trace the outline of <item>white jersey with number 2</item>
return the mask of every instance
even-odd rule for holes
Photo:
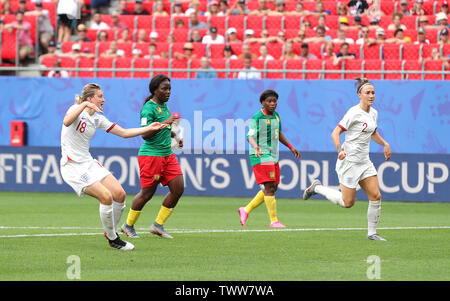
[[[78,163],[86,162],[93,159],[89,151],[90,145],[90,141],[98,128],[102,129],[108,132],[115,126],[115,123],[110,122],[105,116],[101,115],[96,112],[91,116],[85,109],[81,113],[71,125],[67,127],[63,125],[61,135],[61,153],[62,151],[61,165],[64,165],[67,161],[71,160]],[[76,104],[69,108],[68,113],[76,109],[80,105]]]
[[[370,162],[369,154],[371,137],[377,128],[377,124],[378,112],[373,108],[371,106],[369,112],[362,110],[358,104],[349,109],[338,125],[341,129],[345,131],[345,141],[342,146],[343,149],[347,154],[346,158],[349,162],[362,163]]]

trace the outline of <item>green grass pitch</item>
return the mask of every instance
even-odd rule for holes
[[[74,255],[80,259],[79,274],[81,280],[104,280],[223,281],[234,280],[279,281],[368,280],[368,270],[373,272],[373,262],[366,262],[370,255],[379,257],[377,280],[450,280],[450,203],[432,203],[383,202],[379,233],[386,238],[387,242],[365,240],[367,201],[359,201],[350,209],[340,208],[325,200],[278,199],[278,218],[289,228],[282,230],[275,230],[268,227],[269,223],[268,215],[264,203],[252,212],[245,227],[240,226],[237,208],[249,202],[249,198],[207,197],[182,197],[175,211],[165,225],[166,230],[175,237],[172,241],[148,234],[147,229],[154,220],[161,204],[162,196],[157,196],[147,204],[136,226],[141,239],[127,239],[137,247],[133,252],[118,251],[109,247],[103,235],[98,210],[98,201],[90,197],[78,198],[75,194],[43,193],[16,193],[0,192],[0,280],[69,280],[67,272],[73,262],[68,261],[69,256]],[[126,218],[133,196],[127,196],[127,207],[121,222]]]

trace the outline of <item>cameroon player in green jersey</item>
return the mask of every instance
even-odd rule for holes
[[[238,210],[242,226],[246,226],[246,221],[250,212],[264,202],[265,202],[270,218],[270,227],[281,228],[286,227],[278,221],[275,195],[280,179],[280,170],[278,162],[278,144],[280,142],[289,148],[296,158],[301,158],[300,152],[291,145],[282,132],[282,125],[279,115],[276,110],[279,95],[274,90],[265,90],[260,97],[260,101],[263,107],[254,115],[250,121],[247,137],[250,147],[249,157],[255,175],[256,183],[263,186],[263,187],[246,207],[240,207]]]
[[[183,173],[174,153],[171,146],[171,138],[175,138],[179,142],[179,147],[183,147],[183,140],[176,136],[175,132],[171,131],[171,124],[180,116],[172,115],[166,103],[170,99],[171,87],[170,79],[166,76],[161,74],[154,77],[149,84],[149,88],[151,95],[146,98],[144,105],[141,111],[141,127],[156,121],[170,125],[150,135],[141,136],[146,140],[139,150],[138,157],[140,172],[141,191],[135,197],[129,212],[127,220],[122,227],[122,230],[127,236],[137,238],[138,236],[134,228],[134,225],[139,217],[144,206],[153,196],[160,182],[163,186],[168,186],[169,192],[165,197],[157,217],[150,228],[150,232],[165,238],[173,238],[164,229],[163,224],[168,219],[184,191],[184,186]]]

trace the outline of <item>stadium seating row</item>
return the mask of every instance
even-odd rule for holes
[[[254,60],[252,65],[262,71],[262,78],[275,79],[351,79],[361,76],[371,79],[386,79],[399,80],[403,79],[416,80],[446,80],[450,79],[450,74],[428,74],[422,71],[445,71],[442,60],[427,60],[421,63],[416,60],[351,60],[335,66],[332,61],[312,60]],[[72,71],[72,76],[85,77],[108,77],[131,78],[148,78],[160,73],[166,74],[173,78],[195,78],[195,69],[201,69],[200,59],[182,60],[168,59],[116,58],[99,58],[95,59],[81,58],[77,59],[48,57],[42,63],[50,69],[56,60],[60,60],[61,68],[85,68],[82,70]],[[243,69],[243,60],[212,59],[210,65],[216,69],[219,78],[236,78],[236,71]]]
[[[433,48],[438,48],[442,55],[446,55],[450,54],[450,44],[381,44],[369,46],[352,44],[349,48],[350,53],[355,54],[356,58],[369,59],[386,59],[384,60],[397,59],[416,60],[419,58],[425,58],[429,57]],[[226,44],[215,44],[207,45],[200,43],[191,43],[194,47],[193,53],[199,58],[203,56],[207,56],[211,58],[223,58],[223,50]],[[157,50],[157,54],[161,55],[165,54],[171,59],[176,52],[183,52],[184,43],[171,43],[161,42],[155,43]],[[110,48],[110,42],[81,42],[81,51],[93,53],[98,57]],[[150,43],[141,43],[126,42],[122,43],[118,43],[118,48],[124,51],[126,57],[132,57],[132,49],[139,49],[143,56],[147,55]],[[319,43],[309,43],[309,52],[321,58],[325,50],[325,44]],[[282,56],[284,49],[284,45],[279,43],[274,43],[268,50],[269,54],[277,59]],[[79,42],[66,42],[62,44],[62,52],[65,53],[71,52],[73,43],[74,44]],[[231,44],[234,54],[238,56],[242,53],[242,42],[235,44]],[[251,46],[251,52],[258,56],[260,55],[260,43],[253,43]],[[294,43],[294,53],[300,54],[301,43]],[[334,52],[339,53],[340,43],[335,43]]]

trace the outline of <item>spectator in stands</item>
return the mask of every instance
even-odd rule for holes
[[[76,19],[80,19],[82,0],[67,0],[63,1],[61,0],[57,2],[57,11],[56,11],[58,18],[58,30],[57,43],[67,42],[70,41],[72,30],[75,27]]]
[[[190,16],[189,21],[189,28],[192,29],[203,29],[208,28],[208,25],[206,23],[199,21],[198,17],[198,13],[194,12],[193,12],[188,16]]]
[[[326,15],[331,15],[331,12],[328,10],[324,10],[324,5],[322,1],[318,0],[315,5],[316,9],[313,12],[313,14],[317,15],[328,14]]]
[[[159,42],[159,36],[158,32],[154,31],[152,31],[149,35],[149,39],[150,43],[155,43]]]
[[[244,68],[241,72],[240,70],[237,77],[239,79],[261,79],[261,72],[256,71],[257,69],[252,66],[252,55],[248,54],[246,55],[245,55],[243,59],[244,63]]]
[[[234,52],[231,46],[229,45],[225,45],[224,48],[223,52],[224,58],[228,60],[229,59],[238,59],[238,58],[234,53]]]
[[[192,1],[189,8],[186,10],[185,15],[187,16],[191,16],[192,13],[196,13],[198,15],[202,15],[204,14],[201,10],[200,8],[201,4],[199,0],[192,0]]]
[[[127,0],[120,0],[119,3],[118,7],[118,11],[120,15],[130,15],[130,11],[129,13],[126,8],[127,8]]]
[[[361,16],[357,15],[358,16],[354,16],[354,25],[352,26],[347,27],[350,28],[356,28],[361,29],[362,27],[366,27],[366,25],[362,24],[362,20]]]
[[[415,45],[424,44],[430,44],[430,42],[427,38],[426,40],[426,32],[424,28],[419,28],[418,31],[417,42],[416,40],[413,44]]]
[[[252,29],[246,29],[244,32],[244,42],[253,42],[254,36],[254,30]]]
[[[316,31],[319,26],[321,26],[325,28],[325,30],[329,30],[329,27],[326,26],[326,15],[324,14],[322,14],[318,16],[318,25],[312,29]]]
[[[224,44],[225,42],[225,40],[223,36],[219,34],[217,28],[213,26],[214,27],[210,27],[209,32],[209,34],[205,35],[202,40],[202,43],[205,44],[209,45],[210,44]]]
[[[47,76],[48,77],[52,78],[53,77],[67,78],[70,77],[69,72],[65,70],[50,70]],[[56,68],[61,68],[61,65],[59,60],[57,60],[53,63],[53,67]]]
[[[41,65],[45,57],[59,57],[59,55],[61,52],[61,51],[57,49],[55,41],[51,40],[48,45],[48,51],[47,53],[40,56],[39,57],[39,61]]]
[[[349,24],[348,19],[347,17],[340,17],[339,20],[338,29],[340,29],[345,30],[349,28]]]
[[[88,52],[82,52],[81,49],[81,44],[79,43],[75,43],[72,45],[71,52],[58,54],[61,57],[69,57],[75,60],[81,57],[94,58],[95,56],[95,54]]]
[[[267,0],[258,0],[259,8],[254,10],[250,12],[250,15],[267,15],[273,11],[267,6]]]
[[[108,42],[109,38],[108,39],[108,34],[107,32],[102,30],[103,31],[98,31],[97,34],[97,41],[100,42]]]
[[[449,27],[449,24],[447,23],[448,19],[447,15],[445,15],[445,14],[441,12],[436,15],[436,21],[437,25],[435,27],[439,28],[440,29],[444,29]]]
[[[310,21],[309,20],[305,20],[302,22],[301,29],[305,30],[310,29],[311,29],[312,26]]]
[[[403,29],[399,28],[394,32],[394,38],[388,40],[391,41],[393,43],[403,44],[404,43],[412,43],[412,39],[411,38],[404,35],[404,33]]]
[[[147,37],[147,33],[145,29],[139,29],[138,31],[137,38],[136,42],[140,43],[144,43],[148,42]]]
[[[91,19],[90,29],[99,30],[107,30],[110,28],[106,23],[102,21],[102,15],[99,13],[95,13],[93,16],[92,21]]]
[[[103,53],[102,52],[101,57],[112,58],[116,58],[123,57],[125,56],[125,52],[121,49],[118,48],[118,44],[117,41],[111,41],[110,44],[110,48]]]
[[[268,15],[276,15],[280,16],[287,15],[288,13],[286,9],[285,1],[283,0],[276,0],[275,3],[275,10],[268,13]]]
[[[414,5],[410,10],[410,15],[424,15],[426,14],[423,8],[423,6],[424,0],[415,0],[415,4]]]
[[[3,3],[3,7],[1,11],[0,10],[0,15],[4,15],[13,14],[13,12],[11,8],[11,4],[10,4],[9,0],[5,0]]]
[[[325,34],[326,31],[324,27],[320,26],[316,29],[316,37],[306,38],[304,40],[305,43],[323,43],[329,40],[331,40],[331,37],[326,35]]]
[[[252,59],[256,59],[257,57],[257,55],[251,52],[251,48],[250,44],[246,43],[243,43],[242,47],[242,51],[240,55],[239,54],[239,59],[242,59],[246,57],[246,56],[250,56]]]
[[[205,14],[205,16],[217,16],[219,12],[219,3],[215,0],[208,2],[208,10]]]
[[[339,16],[347,16],[348,14],[348,9],[344,2],[339,2],[337,9],[337,13],[335,13]]]
[[[152,14],[154,16],[169,16],[169,14],[165,10],[164,6],[164,2],[161,0],[157,0],[155,3],[155,9]]]
[[[350,15],[354,16],[355,15],[362,15],[366,14],[369,7],[369,6],[366,0],[352,0],[346,5],[348,6]]]
[[[352,53],[349,53],[349,44],[345,42],[343,43],[342,43],[340,47],[340,51],[336,56],[336,57],[333,62],[334,65],[338,65],[341,61],[353,59],[357,58],[356,57],[356,55]]]
[[[306,37],[305,31],[301,29],[298,32],[296,37],[294,38],[292,38],[288,40],[289,42],[298,43],[302,43],[303,41]]]
[[[166,42],[169,43],[175,43],[176,41],[174,34],[172,32],[168,34],[166,38]]]
[[[213,79],[217,78],[217,73],[214,71],[197,71],[196,74],[196,78],[199,79]],[[200,61],[201,65],[201,69],[208,70],[213,70],[215,69],[210,66],[210,61],[208,57],[204,56],[203,56]]]
[[[280,60],[293,59],[298,59],[299,57],[294,51],[294,43],[290,42],[285,43],[283,53],[283,54],[280,59]]]
[[[395,30],[399,28],[406,30],[407,29],[405,25],[401,23],[402,21],[402,17],[403,17],[401,13],[395,13],[391,15],[393,16],[392,17],[393,23],[389,24],[389,25],[387,28],[387,30]]]
[[[380,24],[380,20],[378,18],[374,18],[370,20],[369,29],[374,30],[379,29],[377,28],[381,28]]]
[[[301,48],[299,59],[312,59],[310,60],[318,59],[317,56],[309,52],[309,45],[306,43],[302,43]]]
[[[385,36],[385,32],[383,28],[380,27],[376,29],[376,42],[377,44],[381,44],[385,43],[386,39]]]
[[[4,25],[4,29],[11,33],[13,29],[19,30],[18,31],[19,58],[21,61],[25,60],[33,51],[33,44],[30,32],[31,28],[31,24],[24,20],[24,11],[16,11],[16,20],[8,24]]]
[[[150,43],[148,49],[149,53],[148,54],[144,56],[144,58],[149,59],[159,59],[161,56],[157,54],[157,44],[153,43]]]
[[[410,15],[410,12],[408,8],[408,0],[402,0],[400,1],[400,5],[399,14],[400,12],[403,16],[407,16]]]
[[[175,2],[174,6],[173,7],[173,11],[171,15],[174,16],[185,16],[185,12],[184,14],[182,4],[181,2]]]
[[[23,11],[24,13],[28,11],[27,7],[26,6],[26,0],[19,0],[18,6],[18,10],[16,11]]]
[[[445,69],[449,69],[450,67],[449,58],[441,55],[439,49],[437,48],[432,48],[431,52],[429,57],[425,58],[420,57],[419,60],[420,64],[421,63],[425,60],[441,60],[444,62],[445,68]]]
[[[307,16],[311,15],[311,12],[307,10],[304,9],[304,6],[302,2],[298,2],[297,1],[295,10],[291,12],[288,12],[288,14],[292,15],[303,16]]]
[[[449,38],[449,31],[446,27],[439,32],[439,35],[438,44],[446,44],[450,43]]]
[[[120,14],[118,11],[114,11],[111,13],[111,17],[112,23],[110,24],[110,28],[113,29],[118,30],[122,30],[128,27],[124,24],[124,23],[120,21]]]
[[[177,59],[191,59],[196,58],[196,54],[192,51],[194,51],[194,47],[192,43],[188,42],[189,43],[185,43],[183,49],[183,53],[177,52],[174,53],[174,57]]]
[[[120,34],[120,38],[118,40],[119,43],[129,42],[133,42],[132,41],[130,38],[129,30],[130,29],[126,28],[122,30]]]
[[[265,60],[265,61],[269,60],[273,60],[275,58],[269,54],[268,53],[268,48],[266,44],[261,44],[260,47],[259,52],[260,50],[260,56],[257,58],[260,60]]]
[[[361,38],[359,38],[356,42],[357,45],[365,45],[370,46],[376,43],[376,40],[372,38],[369,37],[369,35],[370,29],[367,27],[362,27],[360,31],[360,34]]]
[[[143,0],[135,0],[135,10],[133,14],[136,15],[150,15],[150,13],[144,8],[143,4]]]
[[[323,53],[322,58],[323,60],[327,60],[332,59],[333,61],[336,57],[336,55],[334,51],[334,44],[332,41],[328,41],[326,44],[325,48],[325,52]]]
[[[228,29],[226,33],[227,37],[228,43],[241,43],[242,41],[237,38],[237,32],[235,28],[232,27]]]
[[[424,28],[424,29],[429,26],[429,20],[427,16],[425,15],[419,17],[418,24],[419,28]]]
[[[185,21],[184,23],[183,19],[176,19],[175,24],[175,28],[177,29],[181,29],[185,28]]]
[[[228,2],[225,0],[220,0],[219,5],[219,11],[217,15],[218,16],[226,16],[230,14],[230,10],[228,8]]]
[[[48,42],[52,39],[54,31],[50,19],[49,11],[42,8],[42,2],[38,1],[35,5],[35,10],[33,11],[25,12],[25,15],[32,15],[37,16],[37,22],[39,33],[38,32],[40,45],[42,48],[42,53],[46,53],[48,50]]]
[[[136,48],[135,47],[132,51],[132,57],[135,58],[141,58],[142,56],[142,51],[140,49]]]
[[[77,38],[76,36],[75,41],[90,42],[92,41],[87,37],[87,29],[85,25],[83,24],[79,24],[77,27]]]
[[[193,42],[202,42],[202,37],[200,31],[201,30],[195,29],[193,30],[192,30],[190,34],[190,39],[188,40],[192,43]]]
[[[246,4],[246,0],[237,0],[230,9],[231,13],[231,15],[248,15],[252,12],[247,8]]]
[[[90,4],[91,12],[92,13],[110,14],[109,13],[110,0],[90,0]]]
[[[440,12],[441,12],[445,14],[446,15],[450,14],[449,13],[449,9],[447,1],[444,1],[441,6],[440,9],[439,13]]]
[[[341,29],[339,29],[337,33],[337,36],[334,40],[333,38],[333,42],[338,43],[345,43],[343,42],[350,44],[354,44],[354,40],[350,38],[347,37],[346,32],[345,30]]]

